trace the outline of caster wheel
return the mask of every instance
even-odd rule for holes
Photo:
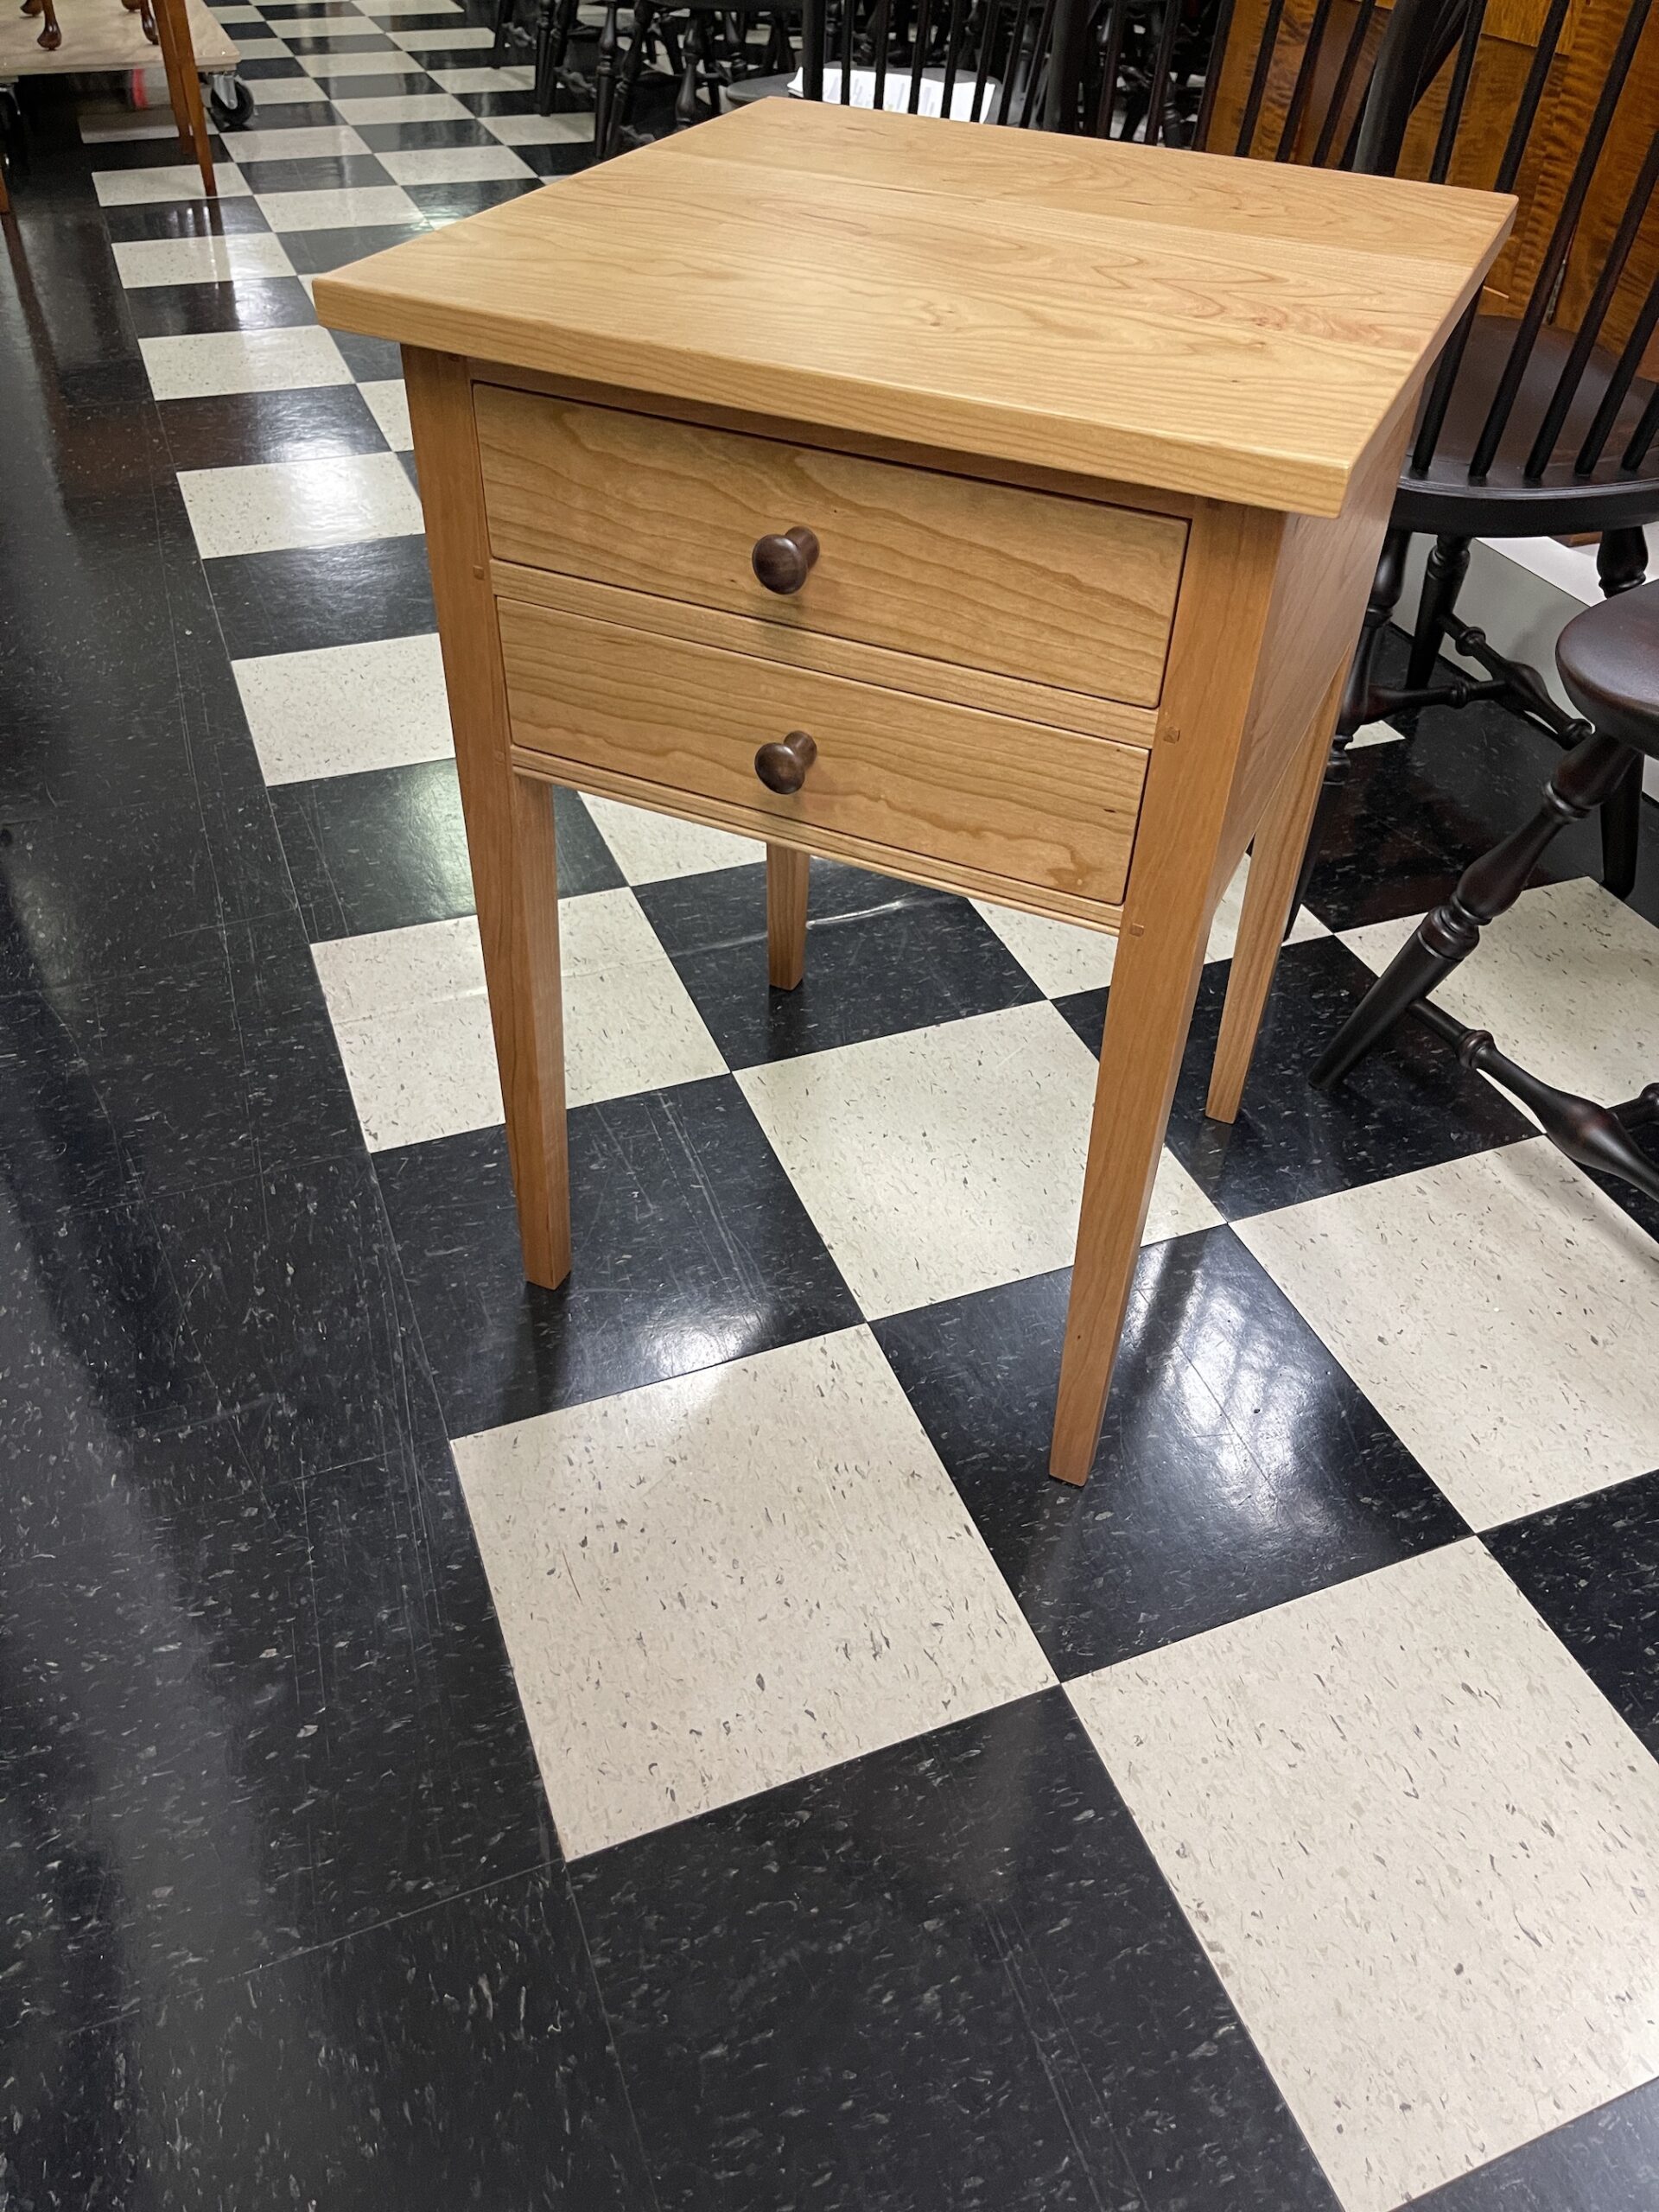
[[[245,128],[253,115],[255,107],[254,97],[249,86],[234,76],[220,76],[210,80],[207,105],[214,124],[221,132]]]

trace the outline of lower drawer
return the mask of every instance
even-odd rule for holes
[[[776,836],[785,823],[867,844],[877,866],[881,848],[1111,906],[1122,902],[1147,760],[1141,749],[503,599],[498,608],[514,745],[553,759],[634,779],[681,797],[694,817],[700,800],[715,802],[723,820],[740,809],[754,836]],[[798,791],[771,791],[756,771],[757,748],[804,731],[817,747]]]

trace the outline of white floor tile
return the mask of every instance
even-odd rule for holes
[[[866,1316],[890,1314],[1071,1264],[1096,1071],[1093,1057],[1053,1006],[1040,1002],[741,1071],[736,1078]],[[1147,1228],[1147,1242],[1215,1224],[1220,1217],[1172,1156],[1164,1154]]]
[[[533,89],[534,73],[530,67],[505,66],[499,69],[486,66],[469,66],[449,69],[441,69],[431,72],[434,81],[451,93]]]
[[[420,73],[421,64],[397,48],[361,54],[316,54],[298,56],[309,76],[323,78]]]
[[[1488,926],[1475,953],[1433,994],[1436,1001],[1465,1024],[1490,1030],[1501,1049],[1543,1080],[1611,1105],[1634,1096],[1659,1074],[1659,930],[1587,877],[1527,890],[1515,907]],[[1417,926],[1416,916],[1344,933],[1344,940],[1367,965],[1380,971]]]
[[[421,210],[397,185],[260,194],[256,197],[274,232],[422,223]]]
[[[1353,735],[1350,741],[1350,748],[1363,748],[1382,744],[1403,742],[1402,734],[1386,721],[1378,721],[1362,726]]]
[[[454,749],[436,635],[418,635],[239,660],[232,664],[265,781],[271,785],[409,765],[447,757]]]
[[[1659,2073],[1659,1768],[1486,1553],[1465,1542],[1194,1638],[1069,1686],[1078,1712],[1349,2212],[1385,2212]]]
[[[413,443],[405,385],[401,378],[366,381],[358,387],[393,451],[412,451]]]
[[[1471,1526],[1485,1529],[1659,1466],[1659,1247],[1541,1138],[1236,1223],[1235,1230]]]
[[[503,1119],[475,918],[469,917],[318,945],[315,954],[368,1145],[380,1150],[498,1123]],[[561,907],[567,1099],[574,1106],[722,1073],[725,1064],[631,892],[612,891],[567,900]]]
[[[457,0],[375,0],[375,5],[362,11],[376,22],[405,15],[463,15],[464,11]]]
[[[240,162],[306,159],[365,154],[369,149],[355,130],[340,124],[263,130],[254,129],[234,134],[230,143],[235,158]]]
[[[1057,997],[1106,986],[1111,981],[1117,941],[1115,935],[975,899],[975,907],[1046,995]],[[1249,862],[1245,857],[1217,906],[1206,951],[1206,960],[1231,959]],[[1325,925],[1306,910],[1300,912],[1287,942],[1300,943],[1329,933]]]
[[[690,823],[600,797],[588,797],[583,800],[628,883],[639,884],[763,861],[765,847],[760,841]]]
[[[594,120],[591,115],[564,113],[545,116],[531,114],[480,118],[485,129],[506,145],[582,143],[591,142],[594,133]]]
[[[341,97],[334,102],[338,112],[353,124],[376,124],[404,122],[469,119],[467,111],[448,93],[427,92],[404,95],[379,95],[360,98]]]
[[[280,239],[266,232],[249,232],[189,238],[135,241],[113,245],[112,250],[122,283],[130,289],[164,284],[257,280],[291,276],[293,266]]]
[[[854,1329],[460,1440],[456,1459],[560,1837],[570,1856],[588,1853],[1046,1688],[1052,1679],[1046,1660],[884,1359],[866,1331]]]
[[[122,169],[94,170],[92,180],[100,207],[131,206],[181,200],[198,200],[206,198],[200,167],[194,162]],[[248,185],[230,162],[215,162],[215,179],[220,198],[247,196]]]
[[[510,148],[501,145],[491,147],[427,149],[381,154],[378,158],[386,171],[402,186],[531,177],[534,173]]]
[[[419,500],[398,457],[388,452],[180,473],[179,481],[202,557],[351,543],[420,532],[423,525]]]
[[[493,43],[493,32],[489,29],[467,25],[451,29],[442,27],[406,32],[393,29],[391,35],[401,48],[416,54],[423,51],[491,48]]]
[[[144,339],[139,341],[154,396],[158,401],[227,394],[299,390],[351,383],[351,373],[329,334],[315,325]]]

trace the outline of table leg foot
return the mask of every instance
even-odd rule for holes
[[[766,845],[766,883],[769,982],[773,988],[792,990],[802,982],[804,969],[810,855],[798,848]]]

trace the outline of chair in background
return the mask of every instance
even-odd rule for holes
[[[1290,73],[1275,50],[1285,0],[1269,0],[1260,46],[1243,83],[1235,65],[1232,103],[1217,99],[1228,70],[1215,71],[1196,138],[1214,149],[1308,161],[1521,193],[1523,212],[1506,256],[1448,342],[1420,410],[1345,696],[1298,903],[1347,767],[1347,743],[1363,724],[1390,717],[1409,728],[1421,709],[1494,698],[1565,745],[1575,727],[1535,671],[1501,654],[1456,612],[1472,538],[1599,535],[1598,573],[1609,596],[1632,588],[1647,573],[1644,525],[1659,519],[1659,394],[1642,367],[1659,321],[1659,21],[1650,0],[1552,0],[1518,84],[1480,67],[1487,0],[1398,0],[1385,17],[1372,0],[1351,7],[1340,36],[1334,0],[1319,0]],[[1404,683],[1386,687],[1375,677],[1376,650],[1402,593],[1410,539],[1433,537]],[[1632,772],[1602,807],[1604,881],[1622,896],[1634,882],[1640,810],[1640,778]],[[1436,653],[1446,641],[1481,674],[1433,682]]]
[[[631,117],[651,41],[673,36],[681,57],[674,121],[681,129],[730,104],[790,93],[798,75],[798,97],[835,103],[931,113],[1016,127],[1058,127],[1058,118],[1077,111],[1077,86],[1052,74],[1058,0],[806,0],[801,12],[798,68],[782,10],[747,19],[763,29],[766,48],[760,55],[731,33],[731,11],[709,0],[634,0],[632,29],[606,134],[595,141],[601,156],[631,143]]]
[[[1313,1083],[1323,1088],[1338,1083],[1408,1013],[1452,1044],[1465,1065],[1490,1077],[1529,1109],[1555,1147],[1583,1167],[1617,1176],[1659,1202],[1659,1167],[1631,1142],[1630,1130],[1659,1121],[1659,1082],[1649,1083],[1636,1098],[1608,1109],[1545,1084],[1505,1055],[1487,1032],[1466,1028],[1427,997],[1478,946],[1483,931],[1515,904],[1550,842],[1567,825],[1609,804],[1659,755],[1659,582],[1594,605],[1567,624],[1557,644],[1556,659],[1563,685],[1582,719],[1569,725],[1570,749],[1553,773],[1533,818],[1466,869],[1450,898],[1429,913],[1347,1020],[1314,1068]]]

